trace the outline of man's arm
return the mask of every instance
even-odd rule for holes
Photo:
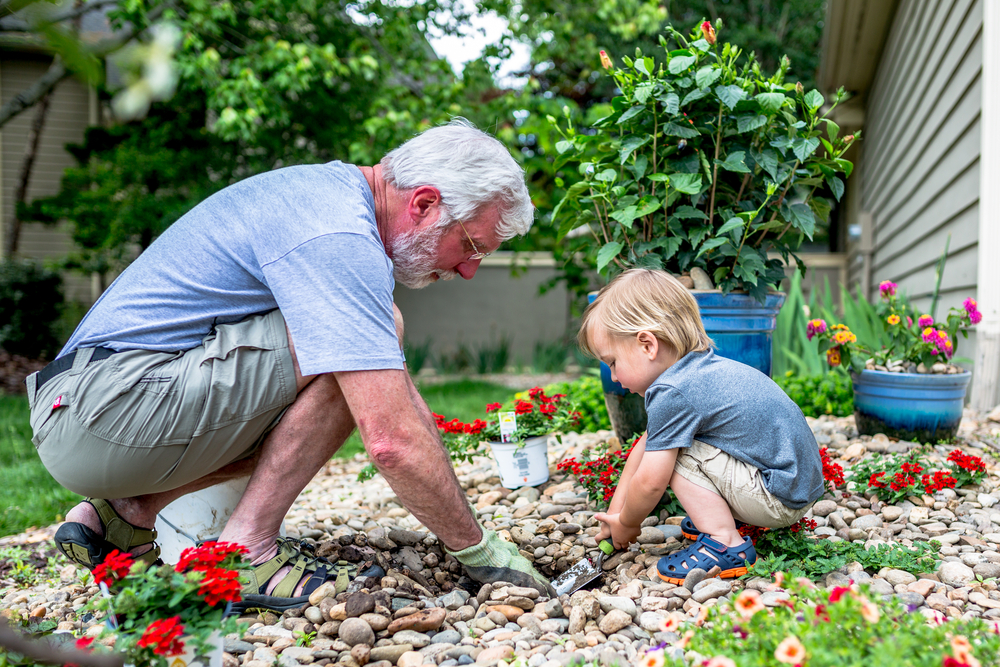
[[[451,550],[460,550],[479,543],[482,539],[482,532],[471,511],[465,494],[460,486],[429,411],[404,370],[336,372],[336,377],[359,430],[363,442],[375,465],[406,508]]]

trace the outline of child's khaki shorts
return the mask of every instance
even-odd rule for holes
[[[72,368],[52,377],[33,393],[34,382],[29,383],[30,422],[41,461],[58,483],[78,494],[100,498],[120,498],[170,490],[205,476],[229,463],[250,456],[296,396],[294,365],[283,318],[277,309],[236,323],[219,325],[197,347],[182,352],[128,351],[90,362],[92,348],[77,354]]]
[[[755,466],[742,462],[719,449],[695,439],[691,447],[683,449],[678,454],[674,470],[688,481],[719,495],[728,503],[735,519],[754,526],[773,528],[785,527],[794,524],[805,515],[809,508],[793,509],[787,507],[766,489],[760,470]]]

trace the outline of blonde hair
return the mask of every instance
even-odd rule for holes
[[[670,346],[679,359],[690,352],[700,352],[710,349],[712,342],[704,329],[697,304],[691,293],[675,278],[665,271],[635,268],[625,271],[602,289],[594,301],[585,311],[578,337],[578,343],[582,351],[593,358],[598,356],[591,345],[590,338],[594,326],[600,324],[609,336],[617,338],[630,338],[642,331],[650,331],[662,342]]]

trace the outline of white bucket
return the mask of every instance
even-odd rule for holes
[[[184,549],[195,546],[202,541],[218,539],[243,494],[250,478],[246,476],[228,481],[181,497],[163,509],[157,516],[155,527],[158,533],[157,541],[161,548],[161,558],[168,563],[176,563]],[[286,535],[283,524],[279,534]]]
[[[524,486],[535,486],[549,480],[549,473],[547,455],[547,446],[549,435],[526,439],[523,443],[503,443],[493,442],[489,443],[500,473],[502,486],[509,489],[515,489]]]

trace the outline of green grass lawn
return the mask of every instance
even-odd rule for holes
[[[32,526],[43,526],[61,520],[65,513],[79,501],[80,497],[64,489],[56,483],[40,463],[31,440],[26,396],[0,396],[0,536],[19,533]],[[465,421],[484,416],[485,405],[490,402],[504,402],[516,392],[503,386],[471,380],[463,380],[423,387],[421,393],[432,411]],[[341,457],[348,457],[363,451],[361,440],[355,432],[337,454]]]

